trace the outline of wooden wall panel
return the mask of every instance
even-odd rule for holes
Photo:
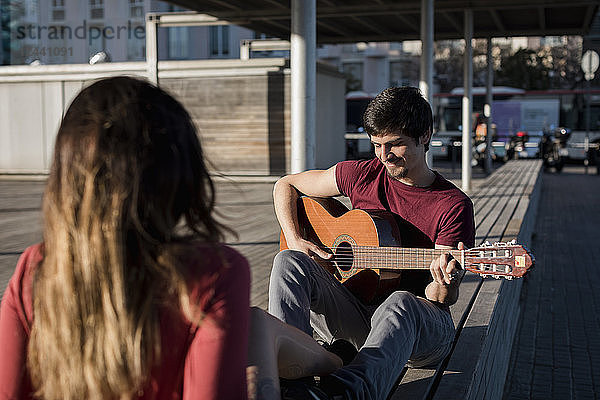
[[[161,86],[178,98],[188,110],[197,126],[205,153],[215,171],[230,174],[238,173],[264,175],[277,175],[284,174],[289,163],[288,157],[289,151],[289,75],[280,72],[256,76],[189,78],[181,79],[177,78],[161,80]]]

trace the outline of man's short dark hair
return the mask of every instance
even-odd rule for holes
[[[414,138],[418,144],[418,139],[432,129],[433,120],[431,107],[422,95],[419,89],[414,87],[392,87],[386,89],[377,95],[369,104],[365,111],[363,118],[365,128],[367,133],[371,136],[382,136],[388,134],[399,133]],[[425,144],[426,150],[428,149],[428,144]]]

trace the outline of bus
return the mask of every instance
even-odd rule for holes
[[[506,159],[510,140],[517,135],[524,135],[529,139],[519,156],[524,157],[536,157],[538,146],[543,131],[561,126],[573,131],[568,144],[569,158],[582,160],[586,157],[583,144],[586,134],[586,100],[588,91],[582,89],[564,90],[526,91],[522,89],[500,86],[495,86],[492,90],[493,97],[492,108],[492,135],[494,153],[497,158]],[[463,88],[455,88],[449,93],[434,93],[433,107],[434,113],[434,129],[435,133],[431,146],[434,156],[448,156],[453,152],[452,145],[459,144],[462,139],[462,102]],[[600,138],[600,89],[589,90],[590,106],[590,142]],[[472,92],[473,96],[473,108],[472,123],[474,137],[478,127],[485,123],[483,113],[486,87],[474,87]]]
[[[346,149],[346,159],[358,159],[369,158],[373,156],[373,150],[369,138],[364,129],[363,122],[363,115],[366,108],[375,95],[361,91],[352,91],[347,93],[345,97],[346,107],[346,131],[345,135]]]

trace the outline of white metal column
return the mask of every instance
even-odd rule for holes
[[[291,89],[291,172],[296,173],[315,168],[316,105],[316,0],[292,0],[291,19]]]
[[[493,97],[493,83],[494,77],[492,53],[492,38],[488,36],[487,43],[487,55],[486,59],[487,63],[486,102],[484,109],[484,115],[486,118],[486,143],[485,166],[486,173],[491,173],[492,169],[492,117],[491,117]]]
[[[146,29],[145,33],[146,37],[146,52],[147,74],[147,79],[155,85],[158,85],[158,51],[157,30],[157,26],[160,16],[149,13],[146,17]]]
[[[421,0],[421,35],[422,51],[420,63],[420,78],[419,87],[423,95],[433,108],[433,68],[434,38],[434,0]],[[433,164],[433,156],[431,151],[427,151],[427,164],[431,167]]]
[[[471,138],[472,132],[472,87],[473,75],[472,52],[473,20],[473,15],[472,10],[468,9],[464,11],[464,33],[465,43],[464,66],[464,91],[462,101],[462,187],[463,191],[470,191],[471,187],[471,176],[472,142]]]

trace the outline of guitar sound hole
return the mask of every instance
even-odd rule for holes
[[[342,242],[335,248],[335,263],[340,270],[344,271],[348,271],[352,269],[353,261],[353,254],[352,245],[348,242]]]

